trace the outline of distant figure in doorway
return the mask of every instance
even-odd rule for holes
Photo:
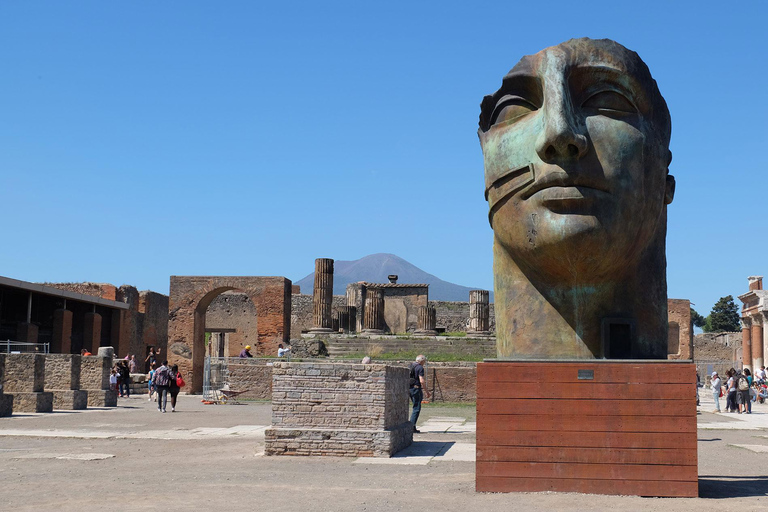
[[[128,365],[129,365],[129,369],[130,373],[138,373],[138,364],[135,358],[135,355],[131,355]]]
[[[284,348],[283,344],[279,344],[278,347],[278,357],[281,357],[290,356],[290,347],[286,348]]]
[[[414,363],[410,363],[410,371],[409,392],[413,407],[411,418],[414,433],[421,433],[415,426],[419,417],[423,398],[429,398],[430,394],[426,386],[424,366],[427,358],[423,355],[418,355]]]
[[[250,358],[254,356],[250,353],[251,347],[250,345],[246,345],[244,349],[240,352],[239,357],[242,358]]]

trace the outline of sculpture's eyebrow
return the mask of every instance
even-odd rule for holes
[[[502,86],[495,95],[497,100],[506,95],[517,95],[531,102],[535,106],[540,107],[542,102],[541,85],[540,80],[538,76],[526,70],[514,71],[514,70],[504,77]]]

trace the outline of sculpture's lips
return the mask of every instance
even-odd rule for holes
[[[607,186],[599,181],[578,176],[562,175],[553,175],[549,176],[544,176],[532,184],[530,188],[521,194],[521,198],[524,200],[528,199],[535,195],[542,200],[567,200],[594,199],[601,195],[609,193]]]

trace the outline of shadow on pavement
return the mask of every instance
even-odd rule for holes
[[[748,497],[757,496],[764,496],[768,495],[768,476],[747,476],[727,477],[719,476],[699,476],[699,496],[703,498],[718,499]]]

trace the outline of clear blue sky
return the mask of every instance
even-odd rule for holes
[[[748,274],[768,274],[768,239],[765,228],[768,38],[766,2],[433,2],[63,2],[0,2],[0,188],[2,200],[0,275],[31,281],[98,281],[168,292],[169,275],[282,275],[297,281],[312,270],[315,257],[351,260],[376,252],[392,252],[447,281],[492,289],[492,236],[483,195],[483,164],[476,134],[480,100],[522,56],[574,37],[611,38],[638,52],[650,67],[668,103],[673,121],[671,172],[677,177],[677,195],[668,212],[668,295],[692,300],[704,315],[721,295],[745,293]]]

